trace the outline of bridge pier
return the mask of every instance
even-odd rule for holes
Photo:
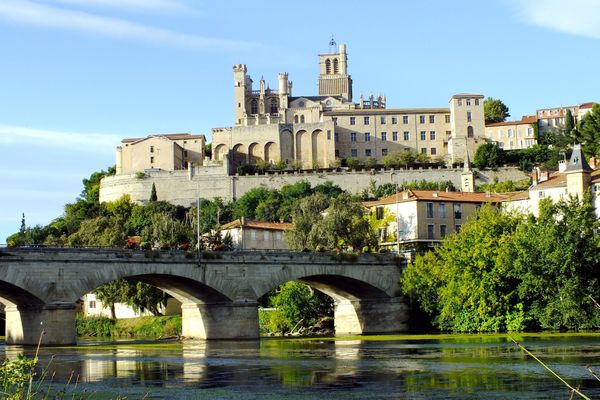
[[[75,305],[68,303],[52,303],[50,304],[25,306],[7,306],[5,310],[6,312],[6,334],[5,343],[11,345],[37,345],[40,340],[40,336],[44,333],[41,343],[44,345],[69,345],[76,344],[75,311]]]
[[[259,339],[258,311],[258,305],[256,301],[248,302],[244,301],[221,304],[212,304],[186,303],[182,304],[182,337],[201,339]]]
[[[372,299],[350,300],[336,301],[334,315],[334,323],[336,335],[376,334],[401,332],[408,329],[407,323],[408,319],[408,307],[404,299],[399,297],[384,299],[385,298]]]

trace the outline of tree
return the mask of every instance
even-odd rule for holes
[[[509,109],[501,100],[488,97],[484,102],[484,116],[486,124],[500,122],[504,122],[508,116],[510,117]]]
[[[155,184],[153,181],[151,192],[150,199],[149,197],[149,202],[155,202],[158,200],[157,195],[156,186],[155,188]]]
[[[165,295],[161,290],[142,282],[130,282],[124,279],[112,281],[97,288],[93,292],[102,305],[110,309],[112,319],[116,319],[115,304],[120,303],[126,304],[130,306],[137,312],[147,310],[156,315],[160,314],[159,307],[164,303]]]
[[[476,151],[473,161],[473,165],[479,169],[492,168],[497,168],[501,162],[503,150],[499,148],[497,144],[493,143],[486,143],[479,146]]]
[[[322,213],[328,206],[328,200],[326,196],[321,193],[317,193],[303,199],[297,203],[291,212],[293,226],[291,230],[284,233],[286,241],[291,249],[301,251],[308,249],[315,250],[319,245],[323,245],[323,239],[320,235],[318,228],[319,223],[324,219]]]
[[[565,134],[571,138],[575,138],[577,135],[575,131],[575,127],[574,118],[570,109],[567,109],[566,116],[565,114],[565,119],[564,128]]]
[[[110,309],[111,313],[111,319],[116,319],[115,306],[116,303],[120,303],[125,301],[127,297],[127,282],[122,279],[118,280],[112,281],[99,287],[95,290],[93,292],[98,300],[106,307]]]
[[[591,111],[584,115],[577,130],[581,138],[582,147],[584,152],[587,157],[596,156],[596,157],[600,156],[600,104],[594,104]]]
[[[236,200],[233,208],[234,214],[234,218],[238,218],[245,217],[251,219],[257,219],[257,209],[260,203],[264,202],[268,199],[278,195],[276,190],[259,187],[250,190]]]
[[[23,235],[25,233],[26,229],[26,226],[25,215],[23,212],[21,222],[19,233],[19,234]]]

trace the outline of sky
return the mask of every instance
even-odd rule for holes
[[[600,0],[559,0],[351,1],[314,1],[293,2],[271,1],[136,0],[0,0],[0,243],[19,229],[23,212],[28,226],[47,224],[63,213],[65,203],[74,201],[82,190],[81,179],[115,164],[115,148],[122,138],[179,132],[204,133],[210,142],[211,128],[233,125],[233,64],[244,63],[256,83],[262,75],[273,88],[277,87],[277,72],[288,72],[294,86],[293,95],[316,95],[319,53],[328,53],[330,37],[347,45],[349,74],[353,77],[355,102],[361,94],[386,94],[388,108],[415,107],[445,107],[454,93],[473,92],[504,100],[513,118],[534,113],[536,108],[576,104],[600,99],[600,81],[594,73],[600,61]]]

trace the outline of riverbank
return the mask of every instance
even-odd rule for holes
[[[81,337],[100,337],[123,338],[149,338],[154,339],[177,338],[181,336],[182,328],[182,319],[181,315],[175,315],[171,316],[150,316],[113,320],[109,318],[100,316],[96,317],[89,317],[77,316],[76,323],[77,335]]]

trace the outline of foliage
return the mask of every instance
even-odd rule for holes
[[[292,281],[281,285],[274,295],[270,297],[270,305],[275,308],[279,314],[276,319],[277,323],[272,323],[271,330],[272,328],[288,331],[297,326],[311,326],[324,316],[333,316],[333,302],[331,298],[320,292],[315,290],[304,284]]]
[[[181,336],[182,328],[182,319],[181,315],[175,315],[171,316],[149,316],[143,317],[122,319],[116,322],[112,337],[116,337],[158,338],[162,338],[177,337]]]
[[[411,151],[400,151],[396,152],[390,153],[383,158],[383,164],[385,168],[397,168],[402,167],[407,168],[411,165],[416,161],[416,153]]]
[[[267,202],[267,200],[272,203],[276,201],[276,197],[279,195],[276,190],[259,187],[250,190],[240,197],[235,203],[233,211],[234,219],[245,217],[251,219],[258,219],[257,213],[259,204]],[[276,220],[276,215],[268,215],[270,221]],[[267,211],[263,211],[262,216],[263,217],[267,216]]]
[[[16,360],[11,361],[6,358],[0,366],[0,387],[1,395],[7,395],[6,399],[11,400],[28,399],[32,398],[36,394],[31,392],[32,381],[35,375],[34,369],[38,362],[38,358],[29,358],[19,353]]]
[[[261,173],[265,173],[264,172],[269,170],[272,166],[269,162],[261,159],[260,159],[256,161],[256,170]]]
[[[386,207],[382,207],[383,213],[379,219],[377,217],[377,212],[375,209],[370,213],[369,218],[369,224],[372,231],[376,233],[380,242],[393,242],[397,240],[395,232],[388,232],[390,233],[389,237],[387,228],[396,220],[396,214],[390,211]]]
[[[479,169],[484,169],[489,168],[494,169],[498,167],[502,162],[502,152],[498,145],[494,143],[485,143],[477,148],[473,161],[474,166]]]
[[[484,113],[485,123],[487,124],[491,123],[504,122],[508,116],[510,117],[509,109],[501,100],[488,97],[484,102]]]
[[[126,300],[126,295],[128,291],[128,284],[124,279],[112,281],[99,287],[95,290],[93,292],[98,300],[104,305],[102,306],[109,308],[111,312],[111,319],[116,319],[115,306],[116,303],[124,303]]]
[[[402,280],[403,290],[417,300],[423,310],[431,315],[435,326],[442,330],[465,331],[484,331],[538,329],[599,329],[600,316],[590,298],[600,293],[600,282],[597,271],[600,266],[600,237],[594,233],[599,226],[589,194],[581,201],[575,198],[553,204],[548,201],[541,202],[539,218],[523,217],[499,212],[489,207],[483,207],[477,218],[467,222],[458,234],[449,235],[442,245],[433,252],[420,256],[404,271]]]
[[[204,147],[204,156],[210,158],[212,158],[212,143],[206,143]]]
[[[376,165],[376,160],[372,157],[367,157],[364,161],[364,166],[365,168],[370,169],[374,168]]]
[[[497,181],[493,183],[484,184],[477,186],[477,192],[503,193],[519,191],[527,190],[530,185],[530,179],[525,179],[517,182],[511,180],[499,182]]]
[[[149,198],[149,202],[154,202],[158,200],[157,195],[157,193],[155,183],[152,184],[151,193]]]
[[[349,157],[345,159],[346,166],[352,170],[354,170],[361,166],[361,162],[356,158],[352,157]]]
[[[79,313],[76,316],[76,331],[78,336],[99,337],[108,337],[112,336],[115,325],[115,320],[102,316],[90,316],[86,317]]]
[[[577,129],[584,154],[588,157],[594,156],[599,157],[600,155],[600,104],[594,104],[591,111],[584,115]]]
[[[295,205],[291,211],[293,225],[293,229],[284,233],[285,238],[291,249],[302,251],[306,249],[316,249],[317,246],[323,244],[320,232],[317,228],[323,219],[322,213],[328,206],[329,202],[325,195],[321,193],[316,193],[301,200]]]

